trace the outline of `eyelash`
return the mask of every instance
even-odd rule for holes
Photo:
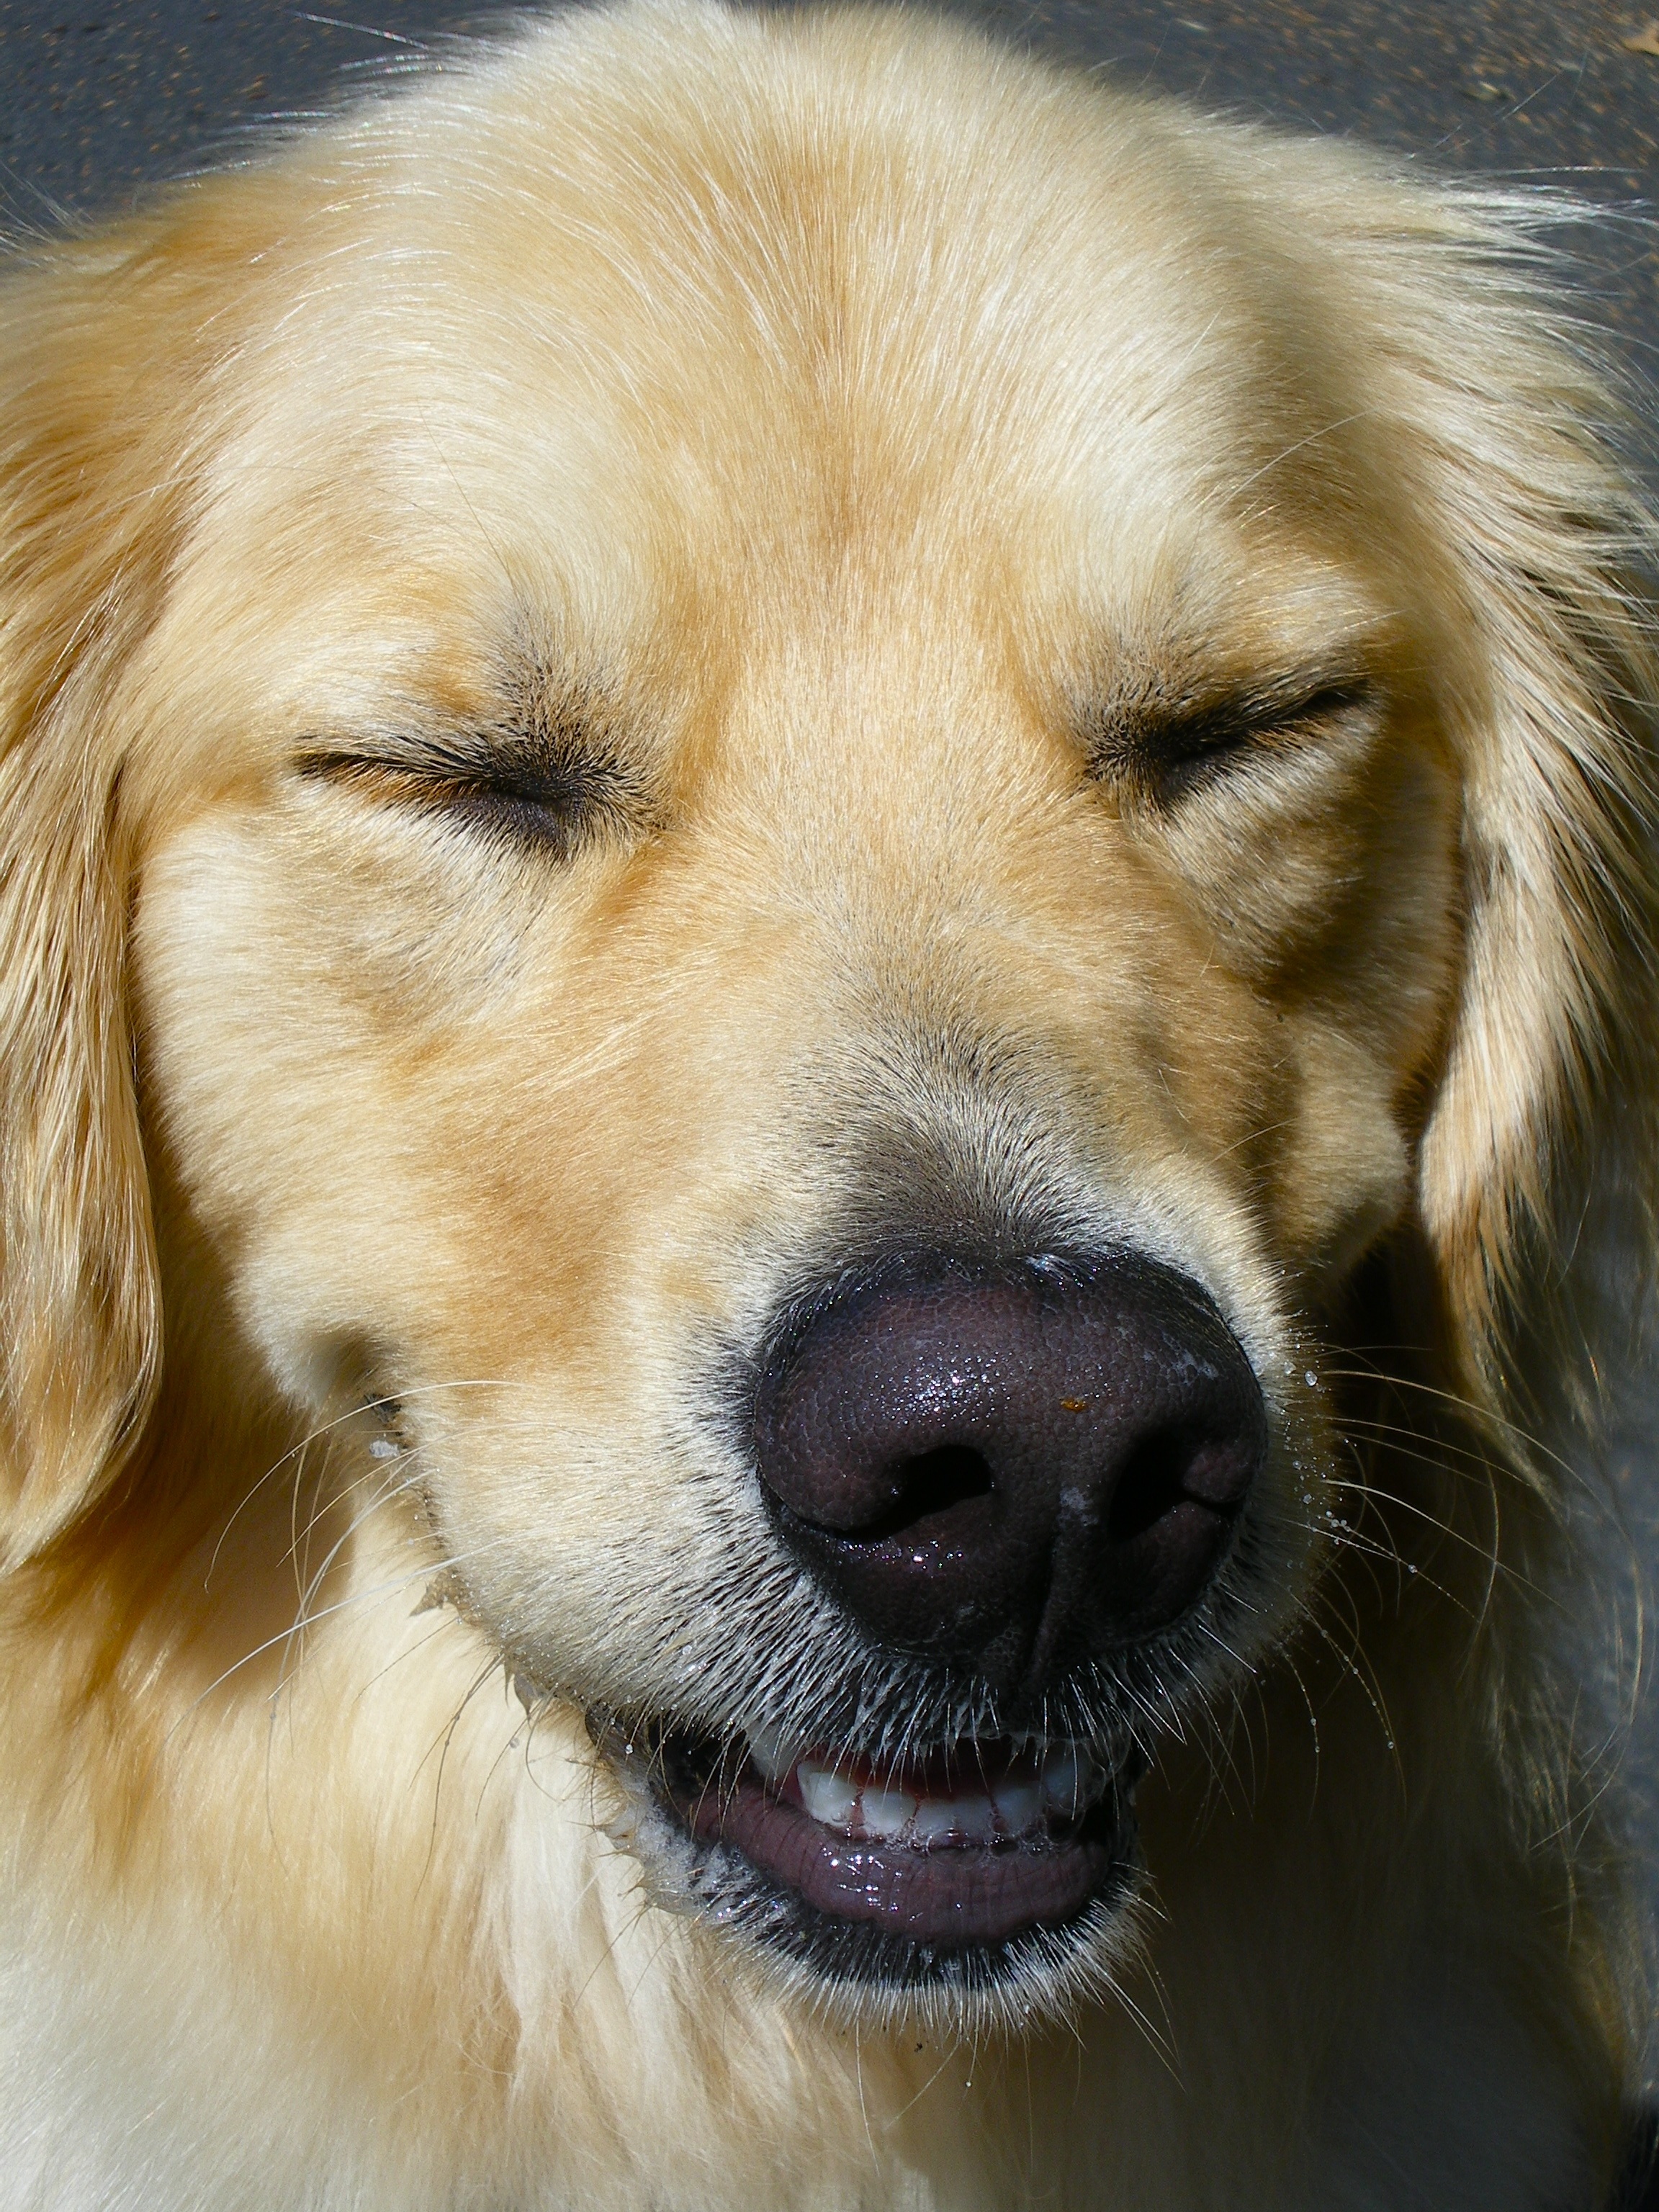
[[[1178,802],[1194,789],[1227,775],[1247,757],[1263,755],[1273,749],[1273,741],[1294,737],[1366,706],[1371,689],[1363,681],[1325,684],[1282,710],[1218,709],[1182,720],[1173,720],[1131,733],[1115,744],[1103,740],[1093,748],[1091,767],[1096,776],[1120,774],[1140,782],[1151,797],[1166,805]]]
[[[321,750],[301,757],[296,765],[302,777],[365,787],[395,804],[415,805],[425,811],[457,819],[467,832],[566,860],[592,831],[623,817],[631,793],[625,774],[613,763],[585,760],[526,762],[521,769],[504,762],[497,768],[465,759],[401,760],[378,755]]]

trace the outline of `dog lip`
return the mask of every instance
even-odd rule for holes
[[[728,1796],[706,1796],[681,1812],[698,1841],[730,1843],[763,1874],[787,1887],[817,1911],[838,1920],[878,1923],[915,1942],[940,1948],[1001,1942],[1036,1928],[1062,1926],[1076,1918],[1111,1875],[1118,1858],[1109,1844],[1083,1838],[1042,1844],[1017,1843],[925,1850],[898,1842],[862,1842],[841,1836],[743,1776]]]
[[[1095,1767],[1086,1796],[1064,1818],[1050,1805],[1047,1819],[1030,1820],[1017,1835],[1001,1832],[1000,1810],[975,1834],[953,1834],[947,1822],[925,1836],[922,1823],[900,1816],[903,1833],[881,1834],[854,1815],[851,1825],[833,1826],[812,1814],[802,1802],[799,1765],[814,1764],[805,1757],[780,1776],[768,1778],[750,1761],[701,1781],[672,1765],[663,1772],[659,1793],[698,1844],[732,1846],[761,1877],[833,1923],[868,1924],[937,1952],[998,1943],[1040,1929],[1061,1928],[1075,1921],[1124,1866],[1131,1819],[1111,1786],[1129,1778]],[[872,1769],[866,1789],[881,1789],[883,1806],[916,1806],[902,1787],[921,1775],[881,1777]],[[999,1778],[988,1796],[959,1801],[988,1808],[1008,1794]],[[974,1756],[995,1771],[999,1762],[972,1747]],[[1023,1764],[1005,1757],[1003,1771]]]

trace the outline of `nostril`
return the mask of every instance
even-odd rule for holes
[[[1185,1498],[1184,1479],[1192,1452],[1177,1436],[1165,1431],[1148,1437],[1133,1449],[1112,1492],[1106,1517],[1106,1535],[1112,1543],[1127,1543],[1152,1528]]]
[[[838,1529],[836,1533],[844,1540],[873,1544],[903,1535],[924,1521],[994,1493],[994,1484],[991,1466],[981,1453],[969,1446],[951,1445],[938,1448],[895,1462],[886,1473],[885,1486],[896,1501],[887,1512],[857,1528]]]
[[[898,1470],[901,1511],[912,1522],[991,1493],[995,1486],[991,1468],[983,1454],[969,1446],[944,1446],[909,1458]]]

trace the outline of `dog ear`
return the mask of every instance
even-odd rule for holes
[[[1620,412],[1595,339],[1539,278],[1538,204],[1499,194],[1419,192],[1370,248],[1393,349],[1377,369],[1383,414],[1405,487],[1453,561],[1444,581],[1454,628],[1474,644],[1447,709],[1462,763],[1465,948],[1460,1003],[1420,1155],[1419,1210],[1438,1264],[1463,1387],[1494,1409],[1531,1420],[1561,1378],[1528,1373],[1520,1345],[1565,1344],[1570,1333],[1556,1297],[1582,1215],[1587,1170],[1620,1115],[1621,1147],[1644,1182],[1655,1174],[1656,1148],[1654,701],[1659,695],[1649,600],[1639,580],[1654,551],[1655,523],[1620,449]]]
[[[131,1458],[158,1386],[160,1300],[124,988],[128,830],[122,813],[122,750],[110,704],[120,673],[159,608],[183,507],[176,386],[149,238],[137,229],[127,238],[53,250],[7,283],[0,354],[0,1557],[13,1564],[39,1550],[108,1486]]]

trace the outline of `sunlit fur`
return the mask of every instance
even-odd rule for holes
[[[1588,1542],[1594,1381],[1573,1274],[1588,1166],[1617,1145],[1640,1238],[1652,1103],[1647,532],[1601,371],[1547,283],[1533,199],[1401,178],[1355,149],[1217,125],[898,14],[759,14],[658,0],[520,27],[110,229],[21,246],[0,307],[0,1419],[6,1503],[0,1699],[0,2204],[42,2208],[817,2208],[1587,2207],[1609,2184],[1643,2001],[1610,1743],[1583,1651],[1614,1602]],[[801,1290],[894,1247],[945,1241],[1009,1251],[1149,1250],[1203,1281],[1258,1368],[1274,1437],[1235,1559],[1180,1629],[1060,1695],[1050,1726],[1144,1746],[1143,1883],[1087,1940],[1052,1939],[997,1986],[906,2000],[801,1973],[702,1915],[582,1715],[672,1716],[728,1736],[765,1721],[873,1750],[1000,1724],[981,1692],[890,1664],[781,1554],[745,1455],[732,1379]],[[602,795],[567,851],[411,782],[399,761],[480,740],[568,746]],[[1148,764],[1160,727],[1230,687],[1279,696],[1286,712],[1176,792]]]

